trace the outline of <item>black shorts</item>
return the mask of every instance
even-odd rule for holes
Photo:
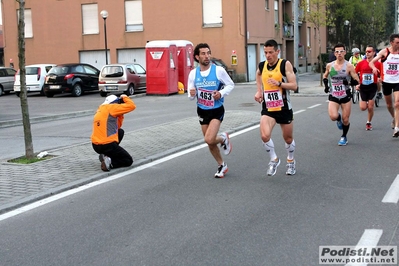
[[[351,101],[351,96],[350,97],[349,95],[352,95],[349,93],[350,94],[348,95],[348,93],[347,92],[347,96],[343,98],[339,98],[341,99],[331,96],[333,95],[329,95],[329,101],[330,101],[340,104],[344,104]]]
[[[290,110],[284,109],[280,111],[275,111],[271,112],[265,109],[262,109],[261,114],[261,115],[265,115],[274,118],[277,124],[290,124],[293,120],[293,112],[291,108]]]
[[[362,101],[366,101],[373,100],[376,94],[377,90],[377,84],[375,83],[371,83],[373,84],[367,85],[361,84],[360,87],[360,93],[361,99]]]
[[[388,83],[382,82],[383,92],[384,95],[387,96],[392,94],[392,91],[399,91],[399,83]]]
[[[199,120],[199,123],[202,125],[207,125],[214,119],[220,120],[222,122],[223,120],[225,111],[224,106],[221,106],[221,107],[214,109],[205,110],[198,107],[197,108],[197,112]]]

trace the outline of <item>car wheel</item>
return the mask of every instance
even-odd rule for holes
[[[0,86],[0,96],[2,96],[4,92],[3,88],[4,87]]]
[[[53,93],[47,92],[46,91],[45,95],[47,98],[51,98],[55,95]]]
[[[125,93],[127,94],[127,96],[133,95],[135,92],[134,85],[132,84],[131,83]]]
[[[81,84],[75,84],[72,91],[72,95],[76,97],[80,97],[82,94],[82,89],[80,85]]]
[[[40,95],[43,95],[41,96],[45,95],[44,90],[43,86],[40,92]]]
[[[100,94],[102,97],[106,97],[107,96],[107,92],[105,92],[101,91]]]
[[[19,97],[20,97],[20,92],[15,92],[16,96]]]

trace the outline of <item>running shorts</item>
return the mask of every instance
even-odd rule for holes
[[[280,111],[276,111],[270,112],[267,110],[262,108],[261,115],[265,115],[274,118],[277,124],[291,124],[291,123],[293,120],[293,113],[292,109],[284,109]]]
[[[220,120],[222,123],[224,116],[225,110],[223,105],[219,107],[214,109],[205,110],[198,107],[197,108],[197,112],[199,120],[199,123],[202,125],[209,125],[210,121],[214,119]]]
[[[366,101],[373,100],[376,94],[377,90],[377,84],[375,83],[374,83],[367,85],[361,84],[360,87],[360,93],[361,99],[362,101]]]
[[[392,91],[399,91],[399,83],[390,83],[382,82],[383,92],[384,95],[387,96],[392,94]]]
[[[348,93],[350,94],[343,98],[338,99],[340,98],[333,97],[332,95],[329,95],[329,101],[331,101],[339,104],[343,104],[347,103],[351,101],[351,96],[348,96],[352,94]]]

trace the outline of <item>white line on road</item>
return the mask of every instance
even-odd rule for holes
[[[389,189],[382,200],[383,203],[398,203],[399,197],[399,175],[397,175],[395,179],[391,185]]]
[[[33,203],[27,205],[4,214],[0,215],[0,221],[4,220],[34,209],[57,200],[61,199],[82,191],[120,178],[143,170],[173,159],[203,148],[208,146],[206,144],[202,144],[185,150],[184,150],[146,164],[121,173],[116,174],[100,180],[75,188],[69,190],[55,195]],[[252,130],[259,128],[259,125],[254,125],[254,126],[238,131],[234,133],[230,134],[230,137],[234,137],[245,133]],[[293,113],[296,114],[307,110],[300,110]]]
[[[294,112],[294,114],[298,114],[299,113],[307,111],[303,109],[301,110],[297,110],[299,111]]]
[[[311,109],[319,106],[322,104],[316,104],[314,105],[306,108]]]
[[[355,249],[357,249],[363,247],[376,247],[383,232],[383,230],[379,229],[366,229],[364,232]],[[354,265],[359,266],[367,266],[367,264],[361,264],[357,263],[355,264],[350,263],[345,265],[346,266],[350,266]],[[350,257],[353,258],[355,257]]]

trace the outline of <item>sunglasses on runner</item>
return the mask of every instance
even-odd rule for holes
[[[335,51],[335,53],[342,53],[346,51],[344,50],[339,50]]]

